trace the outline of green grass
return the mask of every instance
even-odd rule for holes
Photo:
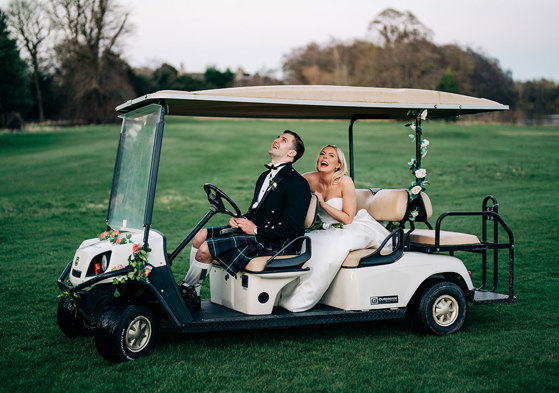
[[[558,306],[559,288],[557,193],[559,189],[559,129],[502,125],[465,125],[430,121],[424,124],[424,137],[432,142],[424,162],[431,185],[428,190],[436,215],[449,210],[479,210],[483,196],[491,194],[499,199],[501,214],[515,233],[516,304],[470,306],[467,322],[459,333],[445,337],[424,337],[413,332],[404,320],[370,323],[196,335],[165,333],[149,357],[113,366],[98,356],[92,338],[67,339],[58,329],[56,321],[56,279],[82,240],[103,231],[118,137],[119,126],[90,127],[26,134],[0,134],[0,242],[2,253],[0,276],[1,391],[86,391],[90,392],[125,391],[176,392],[181,391],[323,391],[436,392],[557,391],[559,384]],[[209,208],[201,185],[209,181],[222,188],[244,208],[248,205],[256,178],[268,158],[266,152],[273,138],[285,128],[299,131],[306,143],[308,153],[295,166],[302,172],[310,170],[321,145],[334,142],[347,150],[347,123],[232,120],[167,119],[153,225],[167,235],[169,249],[174,248]],[[359,122],[355,126],[357,187],[405,187],[412,180],[406,164],[414,150],[407,136],[409,130],[397,123]],[[479,221],[461,220],[447,229],[479,231]],[[172,266],[177,279],[184,275],[188,266],[185,254]],[[479,260],[465,255],[464,259],[479,281]],[[202,296],[209,297],[207,281]],[[219,217],[213,223],[223,223],[228,219]],[[505,290],[504,275],[499,289]]]

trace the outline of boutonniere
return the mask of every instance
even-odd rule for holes
[[[269,182],[269,187],[271,187],[274,191],[277,187],[277,183],[272,179],[270,179]]]

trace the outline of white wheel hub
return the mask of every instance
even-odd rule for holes
[[[441,326],[448,326],[453,324],[457,320],[459,313],[459,304],[455,298],[447,294],[438,297],[434,302],[432,311],[433,313],[433,317],[436,323]]]
[[[125,340],[127,348],[132,352],[138,352],[145,348],[149,342],[151,337],[152,332],[152,328],[151,323],[147,317],[140,315],[133,319],[127,327]]]

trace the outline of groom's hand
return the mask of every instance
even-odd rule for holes
[[[232,217],[231,218],[229,222],[229,225],[233,228],[239,228],[238,222],[238,218]]]
[[[239,219],[236,219],[236,222],[239,228],[241,228],[243,232],[249,235],[255,235],[254,231],[256,227],[256,225],[251,221],[247,219],[243,218]]]

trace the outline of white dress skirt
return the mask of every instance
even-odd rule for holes
[[[352,223],[341,228],[330,227],[324,230],[314,230],[307,234],[311,239],[312,255],[306,265],[310,271],[285,287],[281,292],[279,306],[293,312],[302,312],[310,309],[318,303],[332,282],[349,252],[357,249],[378,247],[390,232],[382,225],[371,217],[365,209],[357,211]],[[319,206],[318,215],[325,224],[330,224],[338,222]],[[333,198],[325,202],[337,209],[342,210],[342,198]],[[391,241],[383,249],[391,251]]]

